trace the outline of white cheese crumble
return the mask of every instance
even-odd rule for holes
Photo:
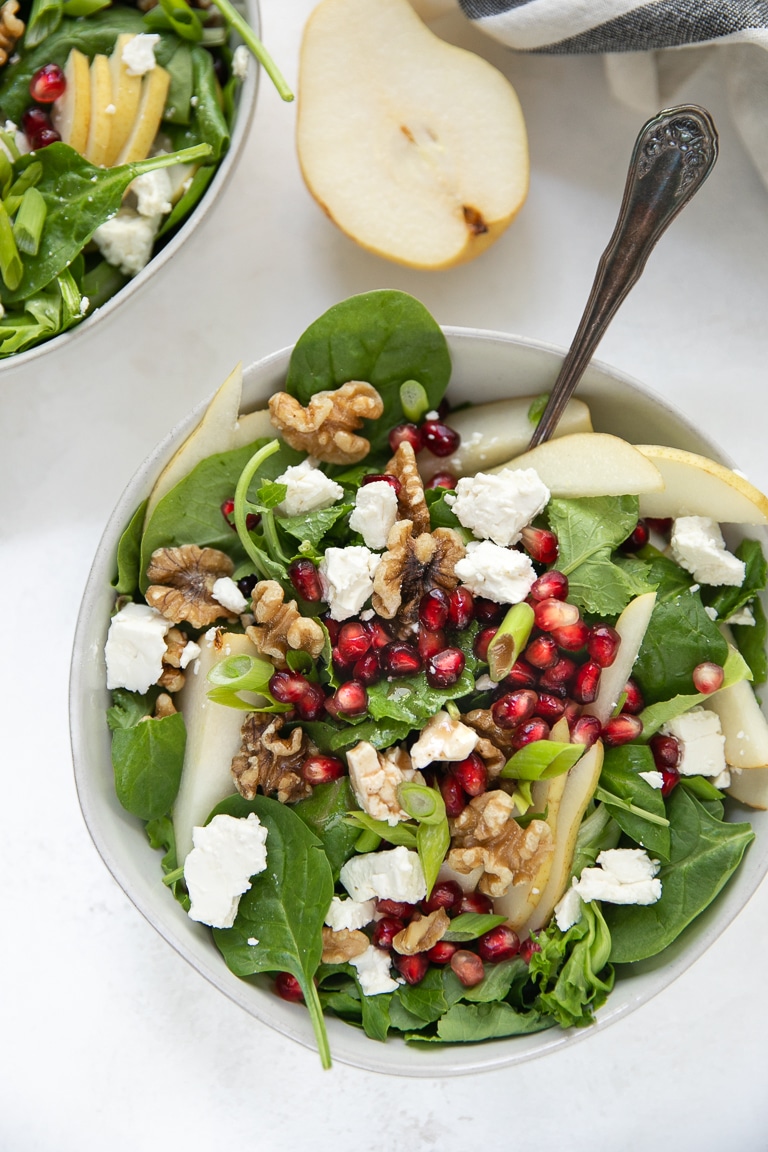
[[[726,619],[725,623],[729,625],[755,626],[755,617],[749,605],[745,605],[742,609],[736,612]]]
[[[121,208],[113,217],[106,221],[95,230],[92,238],[107,262],[116,267],[126,276],[134,276],[149,263],[156,234],[160,226],[161,216],[150,217],[141,215],[129,208]]]
[[[129,186],[129,191],[136,196],[138,213],[143,216],[150,217],[169,213],[172,208],[172,186],[169,174],[167,169],[159,169],[141,175],[135,178]]]
[[[533,564],[527,555],[498,545],[489,541],[469,542],[466,549],[466,556],[455,563],[455,572],[463,584],[473,593],[498,603],[515,604],[524,600],[537,577]]]
[[[581,919],[582,913],[582,901],[578,893],[573,886],[567,890],[554,909],[554,915],[556,923],[561,932],[565,933]]]
[[[494,474],[477,473],[474,477],[462,477],[457,484],[455,497],[446,496],[446,503],[452,504],[453,510],[462,525],[469,528],[478,539],[489,539],[502,546],[512,545],[520,540],[522,530],[543,510],[550,498],[550,493],[533,468],[523,469],[506,469]]]
[[[340,881],[351,897],[358,902],[373,899],[388,899],[415,904],[426,896],[426,882],[418,853],[399,846],[393,849],[362,854],[353,857],[344,864],[340,873]]]
[[[293,516],[329,507],[344,495],[343,487],[325,475],[323,471],[315,466],[311,459],[307,458],[298,465],[288,467],[284,473],[276,478],[275,483],[285,484],[287,488],[286,497],[275,510],[282,516]]]
[[[407,752],[397,747],[391,748],[379,755],[373,745],[366,741],[361,741],[347,752],[347,759],[350,781],[357,800],[363,810],[375,819],[386,821],[391,827],[410,816],[401,808],[397,795],[397,789],[400,784],[413,781],[424,784],[421,775],[411,766]]]
[[[727,789],[731,783],[731,772],[730,768],[726,768],[716,776],[711,779],[713,786],[722,790]]]
[[[201,648],[195,641],[188,641],[184,647],[180,656],[179,665],[181,669],[185,669],[193,660],[197,660],[201,652]]]
[[[184,861],[184,876],[191,902],[189,913],[191,919],[219,928],[228,928],[233,926],[241,895],[251,888],[250,878],[266,869],[267,859],[266,841],[268,830],[261,824],[256,813],[251,813],[245,818],[238,818],[223,814],[216,815],[207,826],[193,828],[193,848]]]
[[[573,888],[586,903],[596,900],[617,904],[650,905],[661,899],[662,883],[656,878],[659,868],[659,861],[650,858],[645,850],[639,849],[610,849],[602,851],[597,858],[597,867],[584,868],[579,879],[571,881]]]
[[[701,707],[696,707],[664,724],[660,730],[662,734],[674,736],[680,743],[681,755],[677,770],[683,775],[718,776],[726,767],[724,747],[725,738],[722,732],[719,714]]]
[[[105,656],[107,671],[107,685],[109,689],[122,688],[132,691],[143,693],[162,676],[163,667],[162,663],[166,650],[166,634],[173,625],[159,611],[147,605],[128,603],[112,618],[105,647]]]
[[[233,76],[240,81],[244,81],[247,75],[250,61],[250,53],[248,49],[245,45],[238,45],[235,49],[233,54],[231,67]]]
[[[211,592],[212,598],[229,611],[239,615],[247,608],[248,602],[241,592],[236,583],[230,576],[219,577],[214,583]]]
[[[373,945],[369,945],[365,952],[360,955],[351,958],[349,962],[355,969],[362,992],[368,996],[372,996],[395,991],[399,986],[397,981],[391,976],[390,967],[390,957],[388,952]]]
[[[375,912],[375,900],[356,901],[350,898],[342,898],[334,895],[324,923],[336,932],[344,929],[355,930],[363,928],[373,920]]]
[[[710,606],[704,606],[704,610],[707,615],[713,622],[717,620],[718,616],[718,612],[714,607]]]
[[[349,525],[352,530],[361,534],[367,547],[374,550],[385,549],[387,542],[387,537],[397,518],[398,503],[396,491],[388,482],[382,480],[359,486],[357,491],[354,511],[350,515]]]
[[[357,614],[373,592],[373,580],[381,558],[365,546],[353,546],[343,548],[331,547],[327,548],[319,569],[323,590],[323,598],[328,605],[331,619],[341,621]]]
[[[430,719],[411,748],[410,753],[413,766],[420,769],[435,761],[461,761],[467,758],[474,749],[479,737],[475,730],[453,718],[446,712],[441,710]]]
[[[639,772],[638,775],[648,783],[654,789],[659,790],[663,787],[664,779],[662,773],[658,771],[653,770],[645,772]]]
[[[126,42],[122,50],[121,58],[129,76],[142,76],[153,69],[156,63],[154,49],[160,38],[158,34],[139,33]]]
[[[745,564],[727,551],[718,523],[711,518],[696,516],[687,516],[674,519],[670,540],[671,557],[683,568],[691,573],[696,581],[709,585],[741,586],[745,576]]]

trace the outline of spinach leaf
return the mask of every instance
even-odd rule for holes
[[[180,199],[176,201],[170,214],[166,216],[157,234],[157,240],[169,232],[184,220],[199,201],[217,171],[213,164],[198,167],[192,176],[189,184]]]
[[[412,1032],[426,1026],[423,1020],[418,1016],[408,1011],[402,1004],[396,995],[392,994],[389,1005],[390,1027],[402,1032]]]
[[[168,61],[162,61],[162,65],[170,74],[170,84],[163,117],[163,121],[179,124],[189,124],[192,109],[191,100],[194,92],[193,81],[193,69],[191,52],[186,44],[176,43]]]
[[[765,589],[768,572],[768,567],[760,543],[754,540],[744,539],[735,550],[735,556],[745,563],[745,578],[740,586],[709,587],[702,590],[702,598],[705,603],[716,610],[719,620],[724,621],[744,607],[759,592]]]
[[[439,1019],[449,1008],[443,989],[443,973],[440,968],[432,967],[418,984],[414,985],[403,984],[393,996],[411,1016],[416,1018],[424,1024],[431,1023]]]
[[[161,718],[145,718],[129,727],[120,726],[113,729],[111,752],[117,796],[123,807],[132,814],[146,821],[168,814],[178,791],[183,764],[186,736],[184,720],[181,712]]]
[[[708,660],[724,666],[728,653],[728,646],[717,626],[705,612],[699,593],[686,592],[673,600],[656,603],[632,673],[647,704],[653,704],[679,694],[691,694],[693,687],[692,672],[697,665]]]
[[[355,974],[355,982],[358,988],[362,1013],[362,1023],[364,1031],[369,1038],[382,1042],[386,1040],[390,1025],[390,1002],[392,994],[383,993],[375,996],[367,996],[360,987],[356,971]]]
[[[83,316],[80,310],[81,295],[67,269],[21,303],[21,308],[8,308],[0,319],[0,358],[15,354],[65,331],[81,321]]]
[[[355,798],[348,778],[344,777],[336,781],[316,786],[310,796],[294,805],[293,810],[320,841],[330,864],[334,881],[338,879],[341,867],[354,853],[354,847],[359,835],[359,829],[352,827],[345,821],[348,811],[355,807]]]
[[[593,1022],[593,1012],[605,1002],[614,984],[614,971],[608,962],[611,952],[611,938],[598,903],[583,904],[581,919],[565,933],[561,933],[554,920],[537,938],[542,950],[532,955],[529,969],[531,977],[541,990],[533,1006],[543,1013],[551,1016],[563,1027],[582,1027]]]
[[[522,958],[516,957],[510,960],[485,966],[485,977],[480,983],[472,987],[464,987],[449,966],[443,970],[443,979],[445,995],[450,1005],[462,1000],[479,1003],[503,1001],[511,994],[517,995],[528,982],[528,966]]]
[[[267,841],[268,867],[252,879],[252,887],[241,898],[234,926],[228,929],[213,929],[214,938],[230,970],[242,977],[264,972],[289,971],[300,983],[313,1024],[323,1067],[330,1067],[330,1054],[323,1015],[313,977],[320,963],[322,951],[322,928],[333,894],[333,880],[330,865],[320,842],[290,807],[265,797],[257,797],[249,802],[235,795],[218,804],[209,818],[224,813],[239,817],[254,811],[268,830]],[[254,938],[260,941],[256,946],[247,942]]]
[[[137,508],[122,535],[119,542],[117,552],[117,572],[113,585],[118,595],[133,595],[138,587],[140,570],[140,561],[141,539],[144,519],[148,501],[144,500]]]
[[[475,1042],[508,1036],[529,1034],[544,1030],[554,1025],[554,1020],[548,1018],[535,1009],[524,1013],[518,1012],[505,1002],[497,1003],[456,1003],[437,1023],[437,1037],[444,1042]]]
[[[606,907],[605,912],[611,935],[611,960],[616,963],[627,963],[656,955],[671,943],[717,896],[737,867],[754,835],[749,823],[729,824],[714,818],[684,787],[677,787],[666,802],[671,826],[671,846],[670,863],[661,869],[659,875],[662,885],[662,896],[654,905]]]
[[[430,687],[423,672],[416,676],[399,678],[391,682],[382,680],[368,688],[369,710],[375,720],[388,718],[408,724],[410,728],[422,728],[432,716],[442,709],[447,701],[467,695],[474,687],[474,678],[466,667],[461,676],[450,688],[439,689]]]
[[[675,598],[688,591],[693,582],[693,577],[672,560],[651,546],[647,545],[637,554],[648,564],[648,579],[650,584],[656,587],[657,595],[657,603]]]
[[[276,516],[277,522],[282,529],[303,543],[308,542],[313,550],[317,549],[322,539],[340,518],[352,511],[354,504],[338,504],[330,507],[292,516]]]
[[[476,938],[505,922],[505,917],[501,915],[474,913],[462,913],[452,919],[450,927],[443,936],[445,940],[455,942],[465,942]]]
[[[665,805],[660,790],[654,788],[638,775],[655,770],[653,757],[648,746],[630,744],[607,749],[599,782],[600,796],[610,814],[622,830],[635,842],[663,860],[668,860],[670,855],[670,831],[666,819]],[[624,805],[630,805],[633,810],[629,811]],[[619,803],[613,803],[614,795]],[[641,814],[648,813],[648,819]]]
[[[643,726],[642,733],[639,739],[645,742],[667,722],[686,712],[695,706],[706,702],[707,694],[695,693],[679,694],[667,700],[662,700],[644,709],[640,715]],[[722,687],[726,687],[745,679],[750,679],[750,669],[743,657],[734,647],[728,645],[728,654],[724,664],[724,679]]]
[[[162,871],[167,878],[163,881],[171,890],[175,898],[185,910],[189,911],[191,904],[183,879],[183,872],[179,870],[175,834],[172,820],[169,816],[165,815],[151,820],[145,825],[145,830],[152,848],[164,852],[161,862]]]
[[[733,636],[741,654],[750,668],[754,685],[764,684],[768,676],[768,658],[766,654],[766,640],[768,636],[768,622],[760,600],[757,596],[752,603],[751,608],[755,621],[754,625],[747,626],[739,625],[731,625]]]
[[[430,517],[430,526],[432,530],[441,527],[451,528],[461,533],[465,532],[450,505],[446,503],[445,498],[447,489],[426,489],[424,494],[426,499]],[[471,532],[468,539],[473,539]]]
[[[217,163],[228,149],[230,141],[230,131],[219,104],[218,87],[211,54],[204,48],[196,44],[190,47],[193,75],[193,93],[197,100],[187,124],[167,124],[165,128],[175,150],[183,149],[199,144],[207,144],[211,149],[210,163]]]
[[[306,722],[301,725],[322,751],[337,752],[363,741],[370,742],[376,749],[384,749],[406,738],[411,730],[411,723],[386,720],[380,722],[366,721],[356,725],[347,725],[339,729],[326,722]]]
[[[106,715],[108,726],[112,732],[120,728],[126,729],[133,727],[143,720],[151,715],[154,705],[154,699],[150,693],[141,694],[123,689],[115,689],[112,693],[112,705],[107,710]]]
[[[328,310],[305,331],[293,349],[285,389],[305,406],[318,391],[334,389],[351,380],[367,381],[378,391],[384,404],[383,414],[376,424],[364,427],[362,434],[369,438],[373,452],[387,448],[389,430],[404,419],[399,388],[408,379],[417,379],[425,389],[432,409],[438,407],[450,379],[451,363],[446,341],[438,325],[421,303],[405,293],[389,289],[374,291],[351,297]]]

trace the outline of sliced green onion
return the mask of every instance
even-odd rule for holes
[[[112,0],[64,0],[64,14],[69,17],[87,17],[102,9],[110,6]]]
[[[282,99],[286,101],[294,100],[294,95],[276,64],[262,43],[256,36],[248,23],[229,0],[213,0],[214,5],[218,8],[231,28],[237,32],[256,58],[262,65],[272,81]]]
[[[547,740],[539,740],[526,745],[514,754],[501,771],[501,777],[529,781],[552,778],[566,772],[578,761],[585,751],[585,745],[564,743]]]
[[[63,12],[62,0],[33,0],[24,37],[24,45],[26,50],[33,48],[41,43],[59,27]]]
[[[4,150],[0,148],[0,195],[3,199],[6,196],[13,177],[13,168],[12,164]]]
[[[47,214],[47,206],[44,198],[36,187],[30,187],[25,191],[14,222],[13,231],[17,246],[20,251],[29,255],[37,255],[41,237]]]
[[[170,886],[184,879],[184,867],[180,866],[174,870],[164,875],[161,882],[165,885]]]
[[[254,703],[242,699],[240,693],[245,692],[254,693],[264,698],[268,703],[260,703],[258,710],[268,712],[289,711],[290,705],[276,702],[269,691],[269,681],[274,671],[273,666],[268,662],[246,654],[225,657],[212,667],[206,679],[215,686],[206,694],[211,701],[230,707],[253,711]]]
[[[10,291],[15,291],[20,285],[23,275],[23,267],[14,236],[11,222],[4,204],[0,204],[0,274],[5,284]]]
[[[403,412],[407,420],[417,423],[426,413],[430,407],[429,399],[426,391],[422,384],[411,378],[400,385],[400,399]]]
[[[609,807],[617,808],[642,818],[653,824],[669,828],[669,820],[624,800],[608,790],[598,786],[595,791],[594,796],[596,800],[601,801]]]
[[[376,851],[381,843],[381,838],[372,831],[367,829],[362,831],[355,844],[355,851],[363,854]]]
[[[398,801],[403,809],[412,818],[423,824],[436,825],[446,819],[445,806],[442,796],[436,789],[413,782],[400,783],[397,789]]]
[[[183,0],[159,0],[161,9],[167,17],[173,30],[182,39],[193,42],[201,41],[203,31],[202,23],[198,14]]]
[[[4,197],[5,206],[10,216],[16,212],[27,189],[36,185],[42,176],[42,162],[33,160],[15,180]]]
[[[4,128],[0,128],[0,139],[10,155],[13,162],[19,159],[21,155],[17,146],[14,134],[8,131]]]
[[[533,399],[529,407],[527,415],[528,420],[532,425],[537,426],[540,421],[549,400],[549,393],[542,393]]]
[[[507,676],[527,643],[534,623],[534,610],[526,603],[522,602],[510,607],[502,623],[488,646],[487,653],[490,677],[498,683]]]

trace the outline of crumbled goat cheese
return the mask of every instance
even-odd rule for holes
[[[349,962],[356,970],[361,990],[367,997],[395,991],[399,986],[396,980],[392,978],[390,970],[390,956],[388,952],[373,945],[369,945],[365,952],[360,955],[351,958]]]
[[[361,854],[353,857],[344,864],[340,873],[340,882],[355,901],[365,901],[371,899],[389,899],[414,904],[426,896],[426,883],[421,863],[417,852],[399,846],[394,849]]]
[[[658,771],[653,770],[645,772],[639,772],[638,775],[648,783],[654,789],[659,790],[663,787],[664,779],[662,773]]]
[[[250,878],[266,869],[267,853],[265,845],[268,829],[261,824],[256,813],[251,813],[244,819],[222,814],[217,815],[206,826],[193,828],[193,848],[184,861],[184,876],[191,902],[189,913],[191,919],[219,928],[228,928],[233,925],[237,912],[240,896],[251,887]]]
[[[331,619],[341,621],[357,614],[373,592],[373,579],[381,557],[364,546],[349,546],[344,548],[328,547],[319,568],[323,591],[323,598],[328,605]]]
[[[674,519],[670,540],[671,557],[683,568],[691,573],[698,582],[709,585],[741,586],[745,576],[745,564],[727,551],[718,523],[710,518],[697,516],[687,516]]]
[[[201,648],[195,641],[188,641],[184,647],[181,654],[179,663],[180,669],[185,669],[193,660],[197,660],[201,652]]]
[[[104,109],[105,114],[110,115],[114,115],[116,112],[116,106],[110,102]]]
[[[716,776],[711,778],[711,782],[713,786],[721,790],[726,789],[731,785],[731,770],[727,767]]]
[[[155,45],[159,42],[160,36],[156,34],[139,33],[126,42],[122,50],[121,58],[129,76],[142,76],[153,69],[156,63],[154,52]]]
[[[385,548],[389,533],[397,518],[398,502],[394,488],[387,481],[375,481],[357,488],[355,507],[350,517],[349,524],[351,529],[361,534],[367,547],[376,550]]]
[[[736,612],[726,619],[725,623],[729,625],[751,626],[755,626],[755,618],[749,605],[745,605],[742,609]]]
[[[134,276],[145,267],[151,257],[155,237],[161,221],[161,216],[151,217],[142,216],[129,208],[121,208],[115,215],[97,228],[92,238],[107,262],[116,267],[126,276]]]
[[[460,523],[480,539],[489,539],[502,546],[512,545],[520,540],[522,530],[543,510],[550,498],[550,493],[533,468],[523,469],[505,469],[495,474],[478,473],[472,477],[462,477],[457,484],[455,497],[446,496],[446,503],[450,503]]]
[[[211,592],[212,597],[227,610],[237,614],[244,612],[248,605],[248,601],[243,595],[234,580],[228,576],[218,578],[214,583]]]
[[[167,169],[159,169],[141,175],[135,178],[129,187],[129,191],[136,195],[138,213],[143,216],[152,217],[169,213],[172,209],[172,187],[170,177]]]
[[[717,620],[718,616],[718,612],[714,607],[710,606],[704,606],[704,611],[713,622]]]
[[[498,603],[515,604],[524,600],[537,577],[535,569],[529,557],[519,552],[502,547],[489,541],[469,542],[466,549],[466,556],[455,563],[455,572],[463,584],[473,593]]]
[[[446,711],[440,711],[430,719],[411,748],[411,760],[414,767],[420,769],[435,761],[460,761],[466,759],[474,749],[478,740],[478,733],[468,726],[453,718]]]
[[[494,681],[489,675],[483,674],[475,680],[475,689],[478,691],[484,691],[493,690],[498,687],[498,682]]]
[[[350,781],[357,800],[363,810],[375,819],[385,821],[392,826],[410,817],[401,807],[397,795],[397,789],[400,784],[413,781],[423,783],[422,777],[413,767],[402,768],[397,760],[401,757],[407,762],[409,756],[396,747],[389,749],[379,757],[373,745],[366,741],[361,741],[347,752]]]
[[[561,932],[566,932],[580,920],[582,915],[582,901],[574,887],[569,887],[554,909],[554,915],[556,923]]]
[[[107,669],[107,685],[109,689],[122,688],[132,691],[143,693],[162,676],[163,667],[162,663],[166,650],[166,635],[172,625],[159,611],[147,605],[128,603],[112,618],[105,647],[105,657]]]
[[[247,75],[250,61],[250,53],[248,49],[245,45],[238,45],[234,51],[231,64],[232,75],[240,81],[244,81]]]
[[[286,516],[294,516],[328,507],[340,499],[344,494],[343,487],[328,477],[307,458],[298,465],[288,467],[284,473],[276,478],[275,483],[286,484],[287,490],[285,498],[277,507],[277,513]]]
[[[361,901],[334,896],[325,919],[325,924],[335,931],[339,931],[344,929],[353,930],[362,929],[374,919],[376,901],[372,899]]]
[[[661,881],[656,878],[660,862],[650,858],[644,849],[609,849],[601,852],[597,858],[597,867],[584,868],[579,879],[571,881],[573,888],[586,903],[596,900],[617,904],[650,905],[660,900],[662,889]]]
[[[696,707],[664,724],[660,730],[662,734],[674,736],[680,743],[681,755],[677,770],[683,775],[718,776],[726,767],[724,748],[725,738],[722,732],[719,714],[701,707]]]

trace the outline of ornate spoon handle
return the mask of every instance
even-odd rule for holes
[[[663,232],[692,197],[711,171],[717,156],[717,132],[708,112],[696,106],[681,106],[661,112],[645,125],[638,136],[630,163],[622,204],[613,234],[600,260],[591,292],[578,329],[564,361],[544,412],[530,442],[532,448],[550,437],[598,344],[618,308],[643,271],[648,256]]]

